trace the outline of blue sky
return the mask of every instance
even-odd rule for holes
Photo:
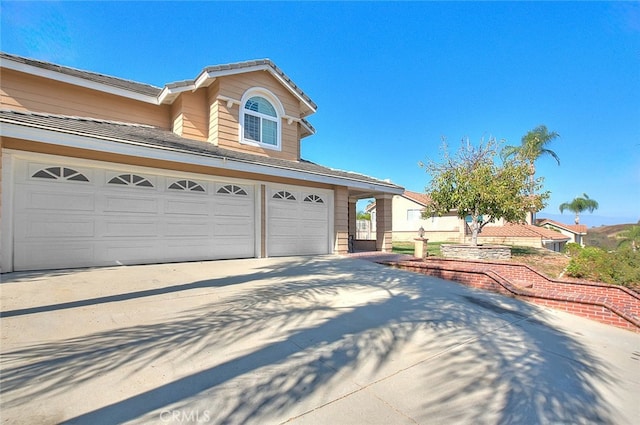
[[[318,133],[302,141],[303,158],[328,166],[388,179],[412,191],[423,192],[430,178],[417,164],[429,158],[438,158],[442,136],[454,146],[466,136],[474,142],[492,136],[516,145],[527,131],[542,123],[562,136],[549,147],[560,156],[560,166],[551,158],[541,158],[536,167],[551,195],[548,207],[540,215],[572,223],[572,213],[559,214],[558,205],[586,192],[601,205],[594,214],[584,213],[582,223],[592,226],[640,220],[640,2],[279,2],[2,2],[1,7],[1,49],[6,52],[157,85],[195,77],[204,66],[269,57],[320,106],[309,119]]]

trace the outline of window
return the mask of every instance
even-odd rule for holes
[[[62,180],[74,181],[89,182],[88,178],[84,175],[73,169],[68,168],[64,167],[48,167],[48,168],[39,170],[31,176],[35,178]]]
[[[243,97],[241,105],[241,120],[240,139],[241,143],[264,147],[270,149],[280,150],[281,146],[280,139],[281,135],[280,120],[284,110],[276,97],[266,89],[255,88],[247,91]]]
[[[293,200],[295,201],[296,200],[295,196],[291,193],[287,191],[279,191],[273,195],[273,199]]]
[[[205,192],[205,189],[199,184],[193,181],[189,180],[181,180],[173,183],[167,188],[175,190],[180,190],[192,192]]]
[[[247,195],[247,193],[244,189],[239,186],[235,185],[226,185],[217,190],[218,195],[219,194],[223,194],[242,195]]]
[[[137,175],[131,174],[123,174],[118,176],[117,176],[108,181],[109,184],[122,185],[126,185],[144,187],[153,187],[153,184],[147,179],[143,177]]]
[[[313,195],[308,195],[308,196],[304,198],[304,202],[315,203],[324,203],[324,202],[320,196],[312,194]]]
[[[408,209],[407,212],[407,220],[409,221],[413,221],[420,220],[422,217],[422,210],[420,209]]]

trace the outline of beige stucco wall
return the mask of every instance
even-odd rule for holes
[[[418,230],[421,226],[425,231],[425,237],[432,241],[457,241],[460,236],[462,221],[453,213],[441,216],[435,216],[424,219],[418,219],[408,220],[408,210],[421,210],[425,207],[400,195],[394,195],[392,204],[393,212],[393,241],[411,241],[418,236]]]

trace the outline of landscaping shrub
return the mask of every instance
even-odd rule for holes
[[[613,284],[628,286],[637,286],[640,282],[640,253],[627,249],[621,249],[617,251],[608,252],[596,247],[587,247],[579,249],[574,246],[567,246],[566,252],[572,257],[566,271],[569,276]]]

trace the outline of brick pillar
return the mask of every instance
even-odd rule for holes
[[[334,191],[334,253],[339,254],[344,254],[348,253],[348,242],[349,220],[349,204],[348,189],[345,187],[336,187]]]
[[[376,250],[384,252],[392,252],[392,195],[383,195],[376,198]]]

